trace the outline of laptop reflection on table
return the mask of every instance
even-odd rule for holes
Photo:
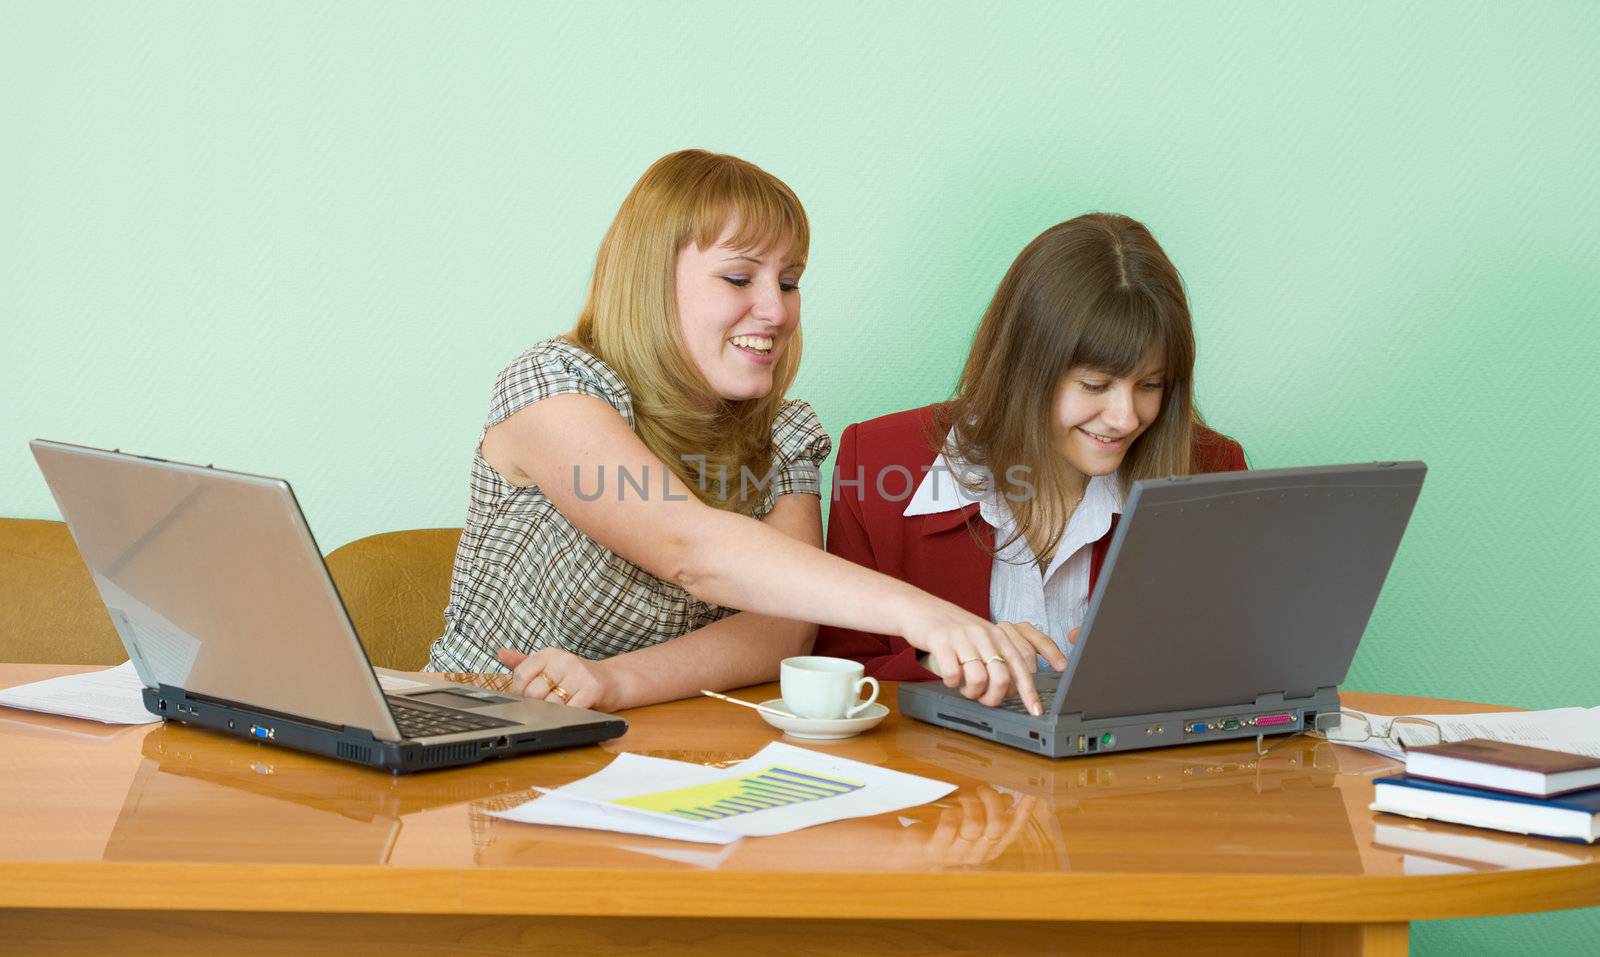
[[[382,777],[289,750],[227,747],[208,734],[180,726],[164,725],[150,730],[143,743],[143,757],[106,846],[104,859],[131,861],[202,861],[268,863],[371,864],[388,862],[402,831],[406,816],[527,790],[526,776],[512,776],[513,767],[496,762],[446,775]]]

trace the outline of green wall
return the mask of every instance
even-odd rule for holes
[[[291,477],[324,549],[379,530],[460,523],[470,456],[494,374],[515,352],[571,324],[601,234],[630,183],[659,154],[689,145],[740,153],[787,179],[809,207],[815,238],[804,294],[808,357],[794,394],[809,399],[835,434],[849,422],[947,396],[981,308],[1013,254],[1043,227],[1091,208],[1123,211],[1147,222],[1189,281],[1200,341],[1199,399],[1213,424],[1241,439],[1257,467],[1416,457],[1430,464],[1427,488],[1347,686],[1536,706],[1597,705],[1600,510],[1592,502],[1600,348],[1599,5],[1591,3],[1099,3],[149,3],[8,0],[0,16],[0,515],[56,517],[24,442],[40,435]],[[1418,925],[1418,953],[1576,953],[1600,950],[1600,916],[1590,912]]]

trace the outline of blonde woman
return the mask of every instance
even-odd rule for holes
[[[445,671],[513,670],[512,690],[531,697],[609,711],[775,679],[782,658],[808,651],[819,623],[897,636],[941,662],[948,685],[993,705],[1015,691],[1036,713],[1040,707],[1030,674],[1036,652],[1063,666],[1061,652],[1034,628],[992,623],[916,588],[822,552],[818,467],[832,445],[809,405],[784,398],[800,362],[800,282],[809,249],[808,221],[795,194],[774,176],[736,157],[688,149],[655,162],[627,196],[600,246],[587,304],[570,334],[535,345],[500,373],[473,465],[469,509],[454,567],[445,634],[434,642],[429,668]]]

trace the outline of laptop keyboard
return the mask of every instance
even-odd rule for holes
[[[386,696],[397,726],[404,738],[411,739],[512,726],[515,722],[459,711],[421,707],[398,697]]]
[[[1001,709],[1024,715],[1030,716],[1020,697],[1012,697],[1004,700],[1000,706]],[[1053,705],[1054,691],[1040,691],[1042,710],[1045,715],[1050,714]]]
[[[1041,701],[1043,716],[1049,716],[1052,712],[1055,694],[1060,688],[1060,676],[1040,673],[1035,679],[1035,686]],[[1015,713],[1028,716],[1027,710],[1019,696],[1013,696],[1002,702],[999,708]]]

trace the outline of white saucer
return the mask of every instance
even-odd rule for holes
[[[880,723],[890,713],[885,705],[875,702],[856,717],[839,719],[816,719],[783,717],[766,711],[758,711],[759,715],[770,725],[780,729],[787,735],[795,738],[811,740],[837,740],[850,737],[870,729]],[[764,701],[763,707],[788,710],[783,698]]]

